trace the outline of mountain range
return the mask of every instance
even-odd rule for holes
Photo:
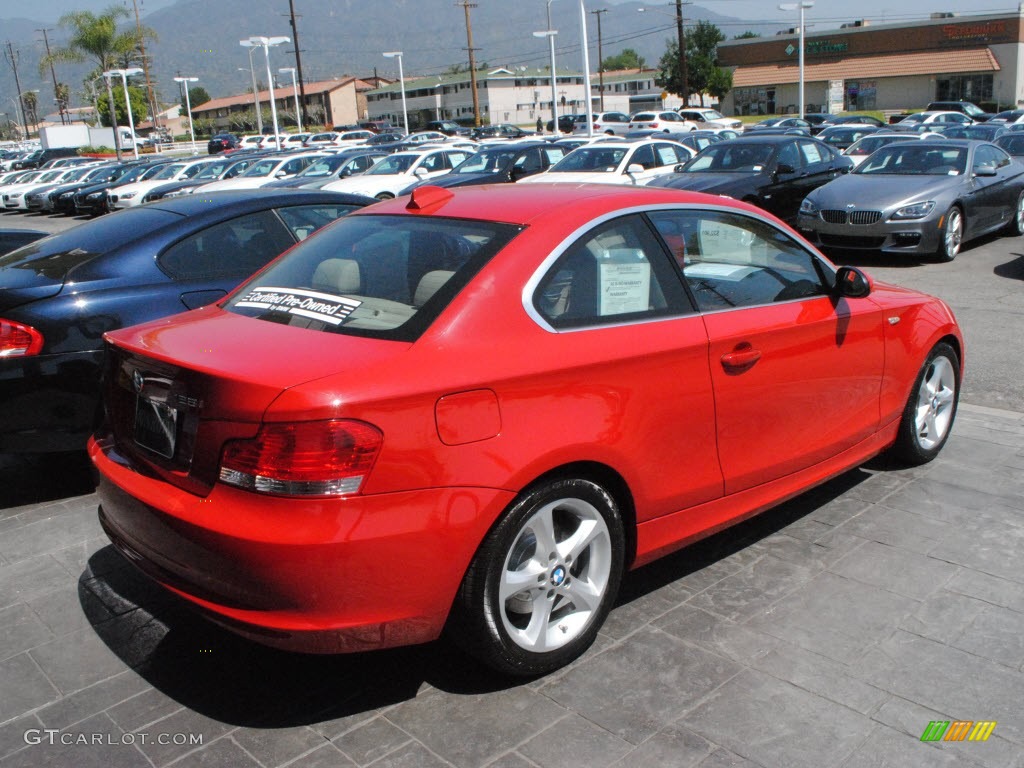
[[[333,0],[329,3],[295,0],[303,74],[307,82],[349,75],[398,77],[396,60],[383,57],[382,51],[402,50],[406,78],[441,73],[468,62],[465,10],[453,0]],[[248,52],[238,42],[253,35],[292,37],[288,0],[180,0],[145,13],[142,23],[156,31],[157,39],[146,44],[161,101],[174,102],[179,97],[174,75],[194,76],[212,97],[243,93],[251,86]],[[547,68],[547,43],[531,34],[547,28],[545,2],[520,3],[479,0],[470,8],[473,40],[477,65]],[[632,47],[655,68],[668,40],[675,38],[674,5],[646,6],[649,12],[637,13],[643,2],[613,4],[601,16],[601,48],[605,58]],[[9,40],[18,55],[22,90],[37,89],[42,112],[53,103],[51,73],[37,70],[44,51],[41,30],[46,24],[23,18],[0,19],[3,49]],[[556,30],[556,63],[560,69],[581,70],[579,4],[565,0],[551,3],[552,25]],[[719,26],[728,39],[747,31],[772,35],[778,26],[750,24],[689,3],[685,7],[687,26],[704,19]],[[85,103],[82,82],[91,65],[60,64],[56,69],[57,79],[72,85],[72,107]],[[12,68],[5,61],[0,66],[0,111],[15,116],[16,92]],[[285,44],[270,50],[270,65],[274,76],[290,83],[289,75],[277,75],[278,68],[295,66],[294,45]],[[591,69],[596,72],[598,56],[596,15],[587,13]],[[48,34],[51,48],[65,44],[67,29],[50,23]],[[258,81],[266,84],[266,63],[258,48],[252,58]]]

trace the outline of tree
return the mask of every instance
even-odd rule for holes
[[[200,105],[212,100],[209,94],[203,86],[196,86],[188,88],[188,99],[193,109]],[[182,96],[181,103],[181,114],[184,116],[187,110],[186,99]]]
[[[133,121],[137,125],[148,117],[148,106],[144,89],[129,85],[128,89]],[[112,90],[114,101],[114,106],[118,124],[122,126],[129,125],[128,115],[125,108],[124,91],[118,78],[116,78]],[[109,101],[106,92],[99,94],[97,101],[101,126],[111,126]]]
[[[621,51],[618,55],[607,57],[601,64],[602,71],[610,71],[632,69],[643,70],[646,64],[646,60],[639,55],[635,49],[627,48]]]
[[[27,91],[22,94],[22,100],[27,122],[33,125],[37,125],[39,121],[37,113],[38,101],[35,91]]]
[[[138,61],[138,37],[135,31],[118,32],[118,20],[129,16],[129,11],[121,5],[113,5],[98,15],[88,11],[76,11],[63,15],[59,21],[60,26],[70,28],[71,32],[67,46],[54,49],[39,62],[41,70],[56,62],[77,62],[90,61],[96,65],[95,76],[126,62],[130,66]]]
[[[733,39],[750,39],[759,38],[762,36],[755,32],[748,30],[741,34],[734,37]]]
[[[681,95],[686,94],[699,93],[703,104],[703,94],[709,92],[713,82],[718,88],[724,81],[724,76],[718,73],[717,44],[727,38],[718,27],[706,21],[699,21],[696,26],[688,30],[686,38],[687,83],[683,83],[677,41],[671,40],[667,42],[666,50],[659,62],[659,72],[655,83],[671,92]],[[728,73],[731,86],[731,73]]]

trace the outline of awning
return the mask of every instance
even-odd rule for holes
[[[840,58],[820,63],[805,64],[805,82],[853,79],[859,80],[918,75],[986,72],[999,71],[1000,67],[990,49],[986,48],[861,56]],[[799,67],[795,54],[792,63],[755,66],[739,66],[733,72],[733,88],[792,83],[799,83]]]

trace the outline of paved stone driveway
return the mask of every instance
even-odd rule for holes
[[[450,766],[662,766],[818,768],[876,766],[1024,766],[1024,414],[964,406],[942,458],[924,468],[891,471],[879,460],[737,528],[632,575],[595,648],[572,667],[548,678],[511,686],[440,645],[336,658],[290,656],[243,642],[197,619],[183,604],[147,583],[112,550],[100,533],[85,468],[71,461],[43,472],[10,459],[0,472],[0,620],[0,768],[171,766],[179,767]],[[930,720],[998,720],[989,741],[923,743],[919,739]],[[39,502],[40,486],[59,477],[74,496]]]

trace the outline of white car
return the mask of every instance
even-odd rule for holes
[[[295,155],[273,155],[261,158],[240,174],[232,178],[215,181],[197,188],[192,194],[233,189],[258,188],[272,181],[293,177],[326,154],[322,152],[309,152]]]
[[[743,122],[735,118],[726,117],[716,110],[708,108],[690,108],[680,108],[678,112],[683,119],[695,123],[699,129],[713,130],[728,129],[742,131]]]
[[[79,167],[62,167],[45,171],[33,181],[15,185],[11,188],[3,192],[3,204],[5,209],[12,210],[28,210],[27,199],[29,194],[40,188],[58,184],[72,180],[85,172],[87,168]]]
[[[241,137],[239,141],[239,148],[242,149],[255,150],[259,148],[264,136],[259,135],[250,135]]]
[[[397,197],[403,190],[414,182],[446,174],[470,155],[469,150],[438,148],[426,150],[399,152],[388,156],[362,174],[325,185],[321,189],[328,191],[337,191],[385,199]]]
[[[578,147],[545,172],[519,180],[518,184],[541,183],[600,183],[607,184],[640,185],[657,176],[672,173],[677,165],[687,162],[696,154],[689,148],[671,141],[659,140],[650,140],[639,142],[601,142]]]
[[[610,135],[623,136],[629,132],[630,117],[624,113],[618,112],[600,112],[592,114],[592,130],[594,135]],[[586,115],[578,115],[574,121],[572,134],[577,135],[588,135],[591,129]]]
[[[4,209],[15,209],[23,206],[25,192],[29,189],[55,181],[58,177],[66,173],[68,169],[51,169],[34,173],[32,177],[6,187],[2,191],[2,198]]]
[[[372,132],[367,130],[354,130],[352,131],[347,131],[336,134],[335,139],[331,142],[332,146],[341,147],[350,147],[363,145],[369,139],[376,135]]]
[[[148,179],[121,186],[111,192],[108,196],[108,206],[113,209],[122,209],[136,206],[141,204],[144,197],[152,189],[168,182],[190,179],[199,174],[208,165],[218,159],[215,155],[203,159],[187,161],[173,162],[165,166],[156,174]]]
[[[650,129],[667,132],[679,133],[696,130],[697,124],[686,120],[674,111],[648,111],[635,113],[630,119],[628,126],[629,131]]]
[[[947,111],[927,111],[910,115],[894,125],[889,126],[890,129],[898,131],[916,131],[927,130],[927,127],[933,127],[957,125],[962,126],[970,125],[975,122],[966,115],[959,112]]]
[[[287,134],[283,143],[283,149],[289,150],[296,149],[302,149],[305,145],[305,141],[311,137],[312,133],[305,133]]]

